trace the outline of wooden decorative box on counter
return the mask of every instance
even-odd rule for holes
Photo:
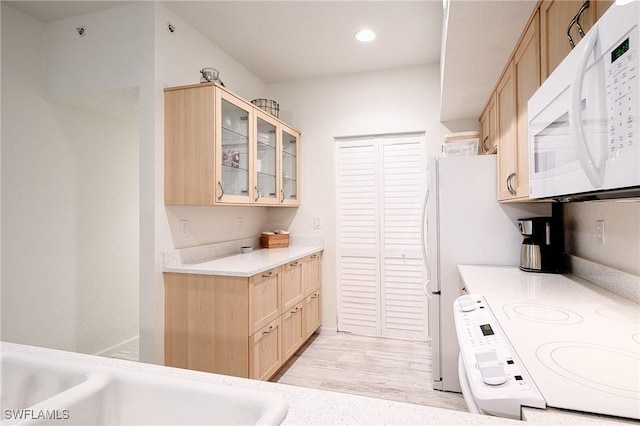
[[[269,234],[263,233],[261,236],[261,248],[285,248],[289,246],[289,240],[290,234]]]

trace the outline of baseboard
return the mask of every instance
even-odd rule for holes
[[[108,357],[128,347],[137,341],[139,341],[139,336],[135,336],[131,338],[110,347],[101,351],[94,353],[94,355]]]
[[[327,336],[337,335],[337,328],[331,327],[320,327],[318,330],[319,334]]]

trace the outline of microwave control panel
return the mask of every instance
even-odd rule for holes
[[[638,108],[640,101],[640,92],[638,82],[638,50],[636,45],[639,38],[637,34],[639,28],[635,27],[623,40],[612,48],[605,56],[604,60],[607,66],[606,75],[606,86],[609,158],[623,150],[634,147],[637,143],[637,139],[640,132],[638,127],[640,120]]]

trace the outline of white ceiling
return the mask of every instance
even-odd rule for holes
[[[442,21],[442,1],[214,1],[168,1],[165,5],[268,84],[274,83],[434,63],[439,62]],[[355,40],[352,34],[364,27],[375,29],[378,38],[372,43],[364,44]]]
[[[397,0],[375,1],[339,1],[321,0],[277,1],[263,0],[259,1],[165,1],[166,6],[265,82],[273,83],[419,65],[439,62],[442,42],[442,0],[402,1]],[[446,121],[478,117],[536,2],[532,0],[498,1],[451,0],[445,53],[441,120]],[[44,22],[48,22],[132,3],[128,1],[7,1],[9,5]],[[379,37],[371,44],[362,44],[353,40],[353,32],[362,27],[374,28]]]

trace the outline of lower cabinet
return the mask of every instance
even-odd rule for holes
[[[321,301],[320,288],[305,298],[303,309],[304,325],[304,339],[310,337],[321,325]]]
[[[286,360],[290,358],[303,344],[307,337],[305,334],[304,309],[304,302],[299,302],[297,305],[289,309],[283,313],[282,318],[283,339],[282,342],[284,358]]]
[[[321,325],[320,282],[316,273],[308,274],[301,272],[311,265],[314,270],[319,269],[319,256],[312,255],[280,266],[248,278],[241,277],[172,273],[165,273],[165,365],[261,380],[269,380]],[[313,283],[305,283],[309,276],[314,276]]]
[[[278,318],[249,338],[249,348],[250,352],[249,357],[249,379],[267,380],[275,374],[283,364],[283,347],[282,342],[283,328],[281,324],[281,318]]]

